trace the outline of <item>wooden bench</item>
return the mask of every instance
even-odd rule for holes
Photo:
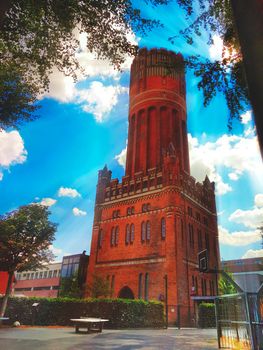
[[[86,334],[87,333],[96,332],[102,332],[103,327],[104,323],[110,321],[107,319],[96,318],[88,317],[82,317],[78,319],[69,319],[74,323],[75,327],[75,332],[78,333],[82,333],[78,330],[81,328],[86,328],[87,330]]]

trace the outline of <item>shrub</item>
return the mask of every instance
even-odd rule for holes
[[[52,325],[58,325],[65,326],[72,325],[70,318],[79,318],[80,316],[99,317],[111,320],[104,325],[108,328],[115,328],[164,327],[164,312],[162,303],[152,301],[148,302],[141,300],[115,299],[91,299],[55,298],[16,298],[14,297],[9,299],[7,311],[5,315],[13,322],[17,320],[22,324],[27,325],[41,325],[45,326]],[[37,307],[31,306],[35,303],[40,303]]]
[[[212,303],[201,303],[198,308],[199,314],[199,327],[204,328],[211,328],[216,326],[215,307],[216,306]]]

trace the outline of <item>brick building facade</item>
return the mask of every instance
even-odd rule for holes
[[[170,325],[177,321],[184,325],[189,325],[194,315],[194,305],[191,295],[215,295],[217,288],[216,274],[199,274],[197,254],[204,249],[208,250],[210,268],[217,269],[219,259],[217,219],[214,190],[214,184],[206,177],[203,183],[198,183],[190,174],[189,156],[187,134],[185,87],[185,77],[182,67],[182,55],[162,49],[141,49],[133,62],[131,69],[128,143],[125,175],[121,182],[117,179],[111,179],[111,173],[106,166],[99,173],[97,188],[90,258],[87,279],[87,285],[92,284],[93,275],[98,275],[108,279],[111,285],[113,297],[153,299],[164,301]]]

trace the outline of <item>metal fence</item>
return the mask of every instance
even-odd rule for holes
[[[250,350],[263,350],[263,330],[262,303],[263,299],[255,293],[238,293],[238,294],[219,296],[215,298],[218,341],[219,348]]]

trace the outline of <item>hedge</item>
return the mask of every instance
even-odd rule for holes
[[[80,316],[99,317],[111,320],[104,325],[108,328],[142,328],[147,327],[156,328],[160,328],[165,326],[163,303],[152,301],[147,302],[142,300],[114,299],[82,299],[60,298],[23,298],[9,297],[8,304],[5,316],[10,318],[10,322],[18,321],[24,325],[39,325],[43,326],[54,325],[66,326],[71,325],[70,318],[79,318]],[[35,303],[40,303],[37,307],[31,306]]]
[[[216,306],[212,303],[202,303],[198,305],[199,318],[198,316],[199,322],[199,327],[204,328],[211,328],[216,327],[215,307]]]

